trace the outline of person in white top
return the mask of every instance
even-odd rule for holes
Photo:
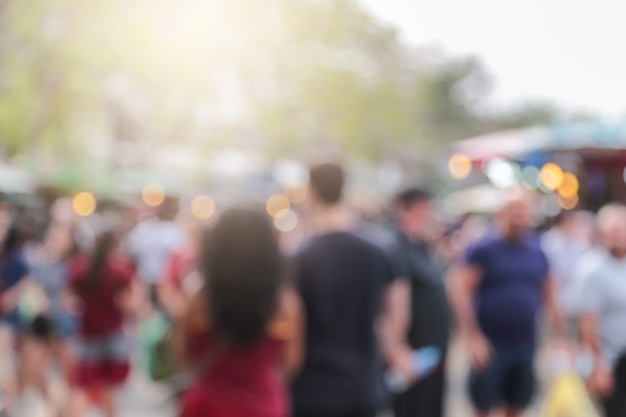
[[[563,309],[572,335],[576,335],[577,321],[577,312],[575,296],[573,292],[572,282],[577,262],[589,249],[591,245],[590,237],[583,237],[578,232],[578,224],[583,221],[587,221],[582,212],[562,212],[555,220],[554,226],[541,237],[541,247],[548,258],[556,290],[556,294]]]
[[[626,259],[626,207],[613,207],[608,218],[604,217],[604,232],[603,251],[598,253],[595,265],[589,272],[584,282],[584,289],[581,293],[581,328],[583,339],[594,355],[594,367],[590,385],[592,392],[602,399],[606,417],[622,417],[626,415],[626,331]]]
[[[129,233],[126,244],[126,249],[135,262],[138,275],[142,282],[148,286],[151,300],[155,306],[159,306],[157,287],[162,278],[169,259],[174,252],[181,249],[187,241],[186,233],[183,227],[174,221],[177,210],[176,201],[167,200],[157,208],[156,216],[141,222]]]
[[[603,260],[608,248],[614,245],[615,236],[612,232],[616,224],[623,221],[623,217],[624,207],[618,204],[607,204],[598,213],[595,220],[595,226],[597,237],[596,245],[591,247],[575,261],[572,262],[573,266],[567,288],[567,306],[569,317],[574,317],[579,318],[585,304],[584,296],[584,292],[591,274]]]

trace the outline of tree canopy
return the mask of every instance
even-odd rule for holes
[[[313,147],[330,146],[359,157],[378,159],[400,149],[443,146],[451,141],[496,128],[553,116],[548,112],[484,116],[475,111],[488,92],[488,78],[479,61],[469,58],[432,62],[428,55],[401,42],[394,28],[381,23],[352,0],[231,0],[227,1],[123,0],[3,0],[0,5],[0,144],[8,155],[30,154],[48,158],[84,160],[100,159],[108,163],[148,164],[152,149],[171,143],[188,143],[204,153],[225,146],[244,146],[268,153],[301,155]]]

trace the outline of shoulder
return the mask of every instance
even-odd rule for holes
[[[122,284],[129,284],[132,280],[134,273],[134,269],[133,264],[128,257],[119,252],[115,252],[111,254],[109,260],[108,265],[116,282]]]
[[[466,252],[468,256],[481,254],[480,255],[491,253],[498,250],[501,246],[500,242],[496,239],[492,237],[486,237],[474,242],[468,246]]]
[[[392,230],[373,224],[365,224],[354,232],[360,237],[384,251],[384,252],[395,256],[401,249],[401,240],[402,234],[398,231]]]
[[[379,246],[351,231],[349,232],[333,233],[314,237],[303,245],[296,254],[295,258],[297,263],[302,263],[313,262],[339,256],[343,257],[347,260],[356,257],[370,260],[387,259],[385,251]]]
[[[162,235],[163,238],[171,240],[177,242],[185,239],[186,233],[183,227],[177,223],[173,221],[160,222],[158,229],[158,233]]]
[[[130,231],[129,236],[131,238],[135,237],[137,238],[147,231],[146,230],[150,229],[153,223],[152,219],[148,220],[145,220],[139,223]]]
[[[83,254],[77,254],[67,261],[67,266],[70,284],[73,286],[77,284],[83,277],[88,267],[88,261],[87,257]]]

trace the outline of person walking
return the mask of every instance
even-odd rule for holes
[[[556,298],[553,283],[549,276],[548,260],[534,240],[528,237],[531,223],[529,206],[523,199],[514,199],[506,203],[497,216],[498,231],[493,235],[479,242],[468,250],[466,258],[467,265],[455,282],[454,301],[459,329],[468,346],[472,367],[469,386],[471,400],[478,416],[486,416],[502,407],[507,417],[520,416],[531,403],[535,387],[534,363],[537,343],[537,317],[543,307],[547,307],[556,335],[563,335],[564,325]]]
[[[394,400],[395,417],[425,416],[438,417],[443,415],[445,384],[445,355],[448,349],[451,320],[451,310],[444,281],[445,267],[443,263],[435,254],[433,226],[436,225],[428,192],[418,188],[408,188],[397,195],[394,202],[395,221],[392,230],[399,247],[404,273],[408,277],[410,285],[408,289],[412,307],[405,337],[412,350],[431,346],[440,350],[443,359],[433,373],[417,381],[406,391],[396,396]]]
[[[302,247],[295,256],[298,289],[304,302],[306,321],[306,345],[303,369],[292,385],[293,417],[373,417],[386,402],[387,396],[382,384],[382,365],[381,349],[386,347],[396,367],[405,371],[407,377],[413,377],[411,367],[406,365],[411,353],[407,350],[402,354],[393,346],[400,346],[386,331],[376,332],[376,326],[394,330],[395,325],[384,321],[385,301],[394,299],[393,284],[397,275],[388,256],[378,245],[359,235],[357,220],[342,203],[345,175],[341,165],[329,163],[314,166],[310,169],[309,222],[313,235]],[[379,338],[386,335],[390,342],[381,344]]]
[[[299,298],[288,282],[286,265],[279,252],[277,237],[265,212],[251,208],[231,208],[221,215],[214,226],[205,233],[200,253],[203,287],[192,300],[188,311],[179,325],[178,348],[184,365],[195,372],[195,379],[182,398],[179,417],[289,417],[290,411],[287,380],[299,369],[301,360],[303,320]]]
[[[89,397],[100,405],[106,417],[112,417],[116,415],[114,398],[115,390],[125,382],[130,372],[130,343],[123,330],[126,314],[134,310],[133,295],[133,283],[134,269],[130,261],[117,250],[117,239],[113,231],[103,231],[97,238],[91,254],[76,256],[70,267],[70,287],[80,306],[80,318],[77,366],[73,382],[75,387],[69,409],[72,417],[84,416],[86,401]]]
[[[584,213],[572,212],[563,212],[555,218],[553,227],[541,237],[541,247],[548,259],[555,284],[555,290],[567,322],[569,336],[576,341],[578,333],[578,315],[574,290],[576,286],[574,280],[576,273],[577,262],[586,254],[592,242],[583,240],[578,236],[577,225]]]
[[[177,211],[177,202],[167,198],[157,209],[156,216],[142,221],[129,232],[126,242],[126,250],[135,263],[140,280],[145,284],[152,307],[159,309],[163,308],[159,295],[159,285],[165,275],[168,262],[173,253],[183,248],[187,240],[184,229],[174,221]]]
[[[15,360],[20,360],[19,349],[21,342],[20,334],[24,324],[19,309],[19,303],[29,280],[30,268],[25,258],[24,247],[28,235],[20,222],[13,222],[6,232],[0,252],[0,306],[1,310],[0,319],[0,366],[3,370],[0,403],[0,412],[10,411],[21,392],[21,384],[19,376],[19,366],[17,374],[13,371],[16,367]]]
[[[626,323],[626,208],[613,206],[609,216],[601,212],[603,235],[603,249],[595,253],[595,264],[589,269],[584,281],[584,289],[580,299],[582,306],[581,329],[583,340],[594,356],[594,364],[589,386],[593,393],[600,398],[607,417],[626,417],[626,335],[624,331]]]
[[[32,284],[25,289],[25,297],[28,301],[27,306],[31,311],[27,314],[23,314],[24,327],[22,328],[21,361],[19,369],[20,393],[28,386],[36,387],[44,398],[50,403],[47,375],[48,366],[53,358],[58,360],[66,381],[70,381],[74,367],[74,357],[73,344],[77,331],[77,320],[69,295],[69,269],[74,257],[79,253],[72,228],[66,225],[52,225],[46,234],[40,258],[31,260]]]

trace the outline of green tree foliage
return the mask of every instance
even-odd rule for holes
[[[354,155],[377,159],[393,149],[442,144],[496,127],[497,123],[476,114],[475,106],[485,95],[484,72],[476,60],[453,60],[434,65],[420,53],[401,43],[394,29],[382,24],[351,0],[237,0],[222,1],[188,0],[184,2],[172,0],[5,0],[0,2],[0,144],[9,154],[50,152],[76,159],[102,151],[101,143],[113,143],[110,160],[123,156],[138,164],[147,161],[154,146],[175,142],[189,142],[203,151],[227,145],[253,147],[268,153],[302,154],[314,146],[329,144]]]

